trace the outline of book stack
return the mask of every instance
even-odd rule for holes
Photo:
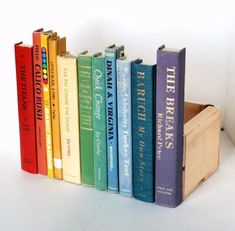
[[[56,32],[40,29],[33,32],[33,46],[20,43],[15,44],[15,55],[18,96],[19,122],[21,153],[21,163],[22,169],[31,173],[38,173],[56,179],[63,179],[70,182],[94,187],[100,190],[107,190],[140,200],[168,207],[176,207],[183,201],[182,187],[183,161],[184,103],[185,61],[185,49],[171,49],[161,46],[157,51],[157,64],[144,64],[141,59],[129,60],[124,51],[124,46],[110,45],[102,52],[91,54],[86,51],[82,52],[75,56],[66,51],[66,37],[60,37]]]

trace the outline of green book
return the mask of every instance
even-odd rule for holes
[[[107,190],[107,157],[106,136],[106,114],[105,112],[106,108],[105,97],[106,99],[105,91],[106,87],[105,86],[105,57],[100,53],[96,53],[92,58],[92,67],[93,89],[93,120],[94,138],[93,143],[94,141],[94,180],[96,188],[102,190]]]
[[[85,52],[78,54],[78,74],[79,96],[79,101],[80,123],[80,144],[81,166],[81,179],[83,184],[88,185],[94,185],[94,161],[93,138],[93,131],[92,98],[92,56]]]

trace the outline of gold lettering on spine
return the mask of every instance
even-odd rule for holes
[[[163,115],[162,113],[158,113],[157,116],[157,125],[156,134],[157,138],[156,149],[156,156],[157,160],[161,160],[161,159],[163,144],[162,130],[163,126]]]
[[[143,80],[145,76],[143,72],[137,72],[137,106],[138,120],[146,121],[144,120],[146,120],[145,99],[145,93],[144,82],[141,80]]]
[[[50,113],[49,115],[50,112],[48,108],[45,108],[45,121],[46,127],[45,125],[46,131],[46,141],[48,145],[47,146],[47,152],[48,156],[52,156],[52,149],[51,146],[52,148],[51,144],[52,146],[50,131],[50,115],[49,117]],[[51,169],[53,166],[52,158],[47,158],[48,164],[48,165]]]
[[[21,65],[20,68],[20,72],[21,88],[21,96],[22,108],[23,110],[27,110],[28,106],[28,102],[27,104],[28,99],[26,98],[28,98],[27,91],[26,76],[26,67],[25,65]]]
[[[91,91],[92,93],[92,87],[90,82],[92,78],[91,73],[91,67],[83,64],[82,65],[78,65],[80,66],[79,73],[79,87],[80,91],[79,91],[80,111],[80,117],[81,127],[87,129],[92,129],[92,120],[93,122],[92,115],[92,96]]]
[[[34,69],[34,75],[35,93],[35,101],[36,115],[36,119],[39,120],[43,120],[43,113],[42,106],[43,108],[42,95],[42,73],[41,64],[39,64],[35,62]],[[34,55],[37,62],[40,60],[40,48],[37,44],[34,49]]]
[[[146,118],[146,109],[145,100],[146,102],[145,95],[145,86],[144,82],[145,74],[144,72],[137,72],[137,117],[139,121],[145,122]],[[144,182],[145,163],[144,160],[145,144],[144,140],[145,132],[145,126],[143,126],[139,125],[138,130],[138,135],[140,139],[139,140],[138,145],[138,149],[139,163],[138,167],[139,167],[138,171],[138,175],[140,182]]]

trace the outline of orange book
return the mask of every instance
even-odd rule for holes
[[[43,67],[42,65],[43,77],[43,87],[44,107],[44,112],[46,143],[47,164],[47,173],[48,177],[53,178],[54,178],[54,171],[53,156],[52,137],[51,122],[50,93],[50,80],[49,61],[49,57],[48,42],[49,38],[57,37],[57,33],[54,33],[51,31],[47,32],[45,32],[41,34],[41,41],[42,57],[42,61]]]
[[[33,32],[33,59],[34,67],[33,65],[34,71],[34,91],[35,105],[35,109],[36,115],[35,113],[36,131],[37,156],[38,172],[38,173],[43,175],[47,175],[47,158],[46,151],[45,130],[44,108],[43,91],[43,86],[42,65],[41,40],[41,34],[43,33],[43,29],[39,29]]]
[[[59,105],[58,84],[58,80],[57,59],[57,55],[62,54],[66,52],[66,39],[65,37],[61,38],[57,37],[55,38],[49,38],[49,64],[50,80],[50,84],[51,116],[52,138],[53,159],[54,165],[54,177],[58,179],[63,179],[62,162],[61,144],[60,123]]]

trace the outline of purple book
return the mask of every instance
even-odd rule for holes
[[[156,186],[155,190],[156,194],[156,204],[168,207],[177,207],[182,201],[182,183],[183,149],[184,112],[184,94],[185,72],[185,57],[186,49],[179,50],[175,49],[169,49],[162,45],[157,52],[157,70],[156,93]]]

